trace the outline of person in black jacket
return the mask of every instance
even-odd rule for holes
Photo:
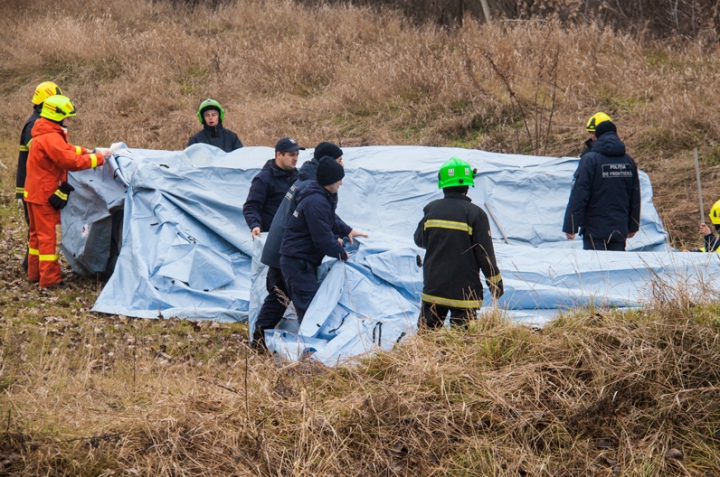
[[[297,208],[299,192],[303,190],[310,182],[315,180],[317,168],[320,159],[325,156],[329,156],[341,165],[343,152],[337,145],[327,142],[321,142],[314,150],[313,158],[309,161],[305,162],[299,170],[298,180],[292,185],[285,195],[274,217],[266,238],[261,258],[261,262],[269,267],[267,275],[266,285],[268,293],[258,315],[253,336],[253,341],[263,342],[265,330],[275,328],[282,318],[287,308],[286,298],[290,296],[287,291],[280,267],[280,249],[284,233],[288,222]],[[344,223],[336,216],[336,223],[339,228],[345,228]]]
[[[691,250],[694,252],[713,252],[720,253],[720,236],[716,235],[713,231],[712,232],[706,223],[703,222],[699,224],[699,230],[703,238],[703,247],[696,250]],[[720,200],[714,203],[709,214],[709,217],[714,226],[716,232],[720,232]]]
[[[574,177],[574,182],[565,214],[563,229],[568,240],[573,240],[578,232],[583,236],[583,249],[590,250],[625,251],[627,238],[631,238],[639,231],[641,200],[639,178],[637,167],[633,159],[626,153],[625,144],[618,139],[616,126],[608,120],[596,125],[591,151],[582,156]]]
[[[479,273],[482,269],[487,284],[494,298],[500,298],[504,291],[502,278],[496,262],[488,218],[484,211],[472,203],[467,194],[469,186],[474,186],[474,172],[466,162],[454,156],[442,166],[439,173],[439,188],[443,189],[444,198],[429,203],[424,209],[424,215],[415,232],[414,239],[416,245],[426,250],[423,272],[422,308],[418,326],[424,325],[432,329],[442,327],[449,312],[451,324],[465,326],[469,320],[474,319],[482,305],[483,289]]]
[[[202,130],[190,137],[186,147],[200,143],[212,145],[221,149],[226,152],[229,152],[244,147],[237,135],[233,132],[223,127],[225,112],[220,103],[215,100],[208,98],[201,103],[197,113],[198,118],[203,128]]]
[[[296,166],[300,150],[306,149],[299,146],[293,138],[285,137],[278,141],[275,148],[275,158],[268,160],[259,173],[253,178],[243,210],[243,214],[250,229],[253,237],[260,237],[262,232],[266,232],[270,229],[273,219],[284,196],[297,179],[298,173]]]
[[[310,181],[298,196],[298,206],[288,222],[283,238],[280,250],[280,266],[290,298],[294,304],[299,323],[301,322],[319,287],[317,280],[316,270],[326,256],[346,261],[349,257],[343,246],[335,237],[347,237],[352,244],[354,237],[368,237],[356,231],[343,222],[336,219],[337,193],[344,177],[344,167],[333,158],[326,156],[319,161],[315,181]]]
[[[24,210],[25,221],[29,226],[29,217],[27,205],[24,200],[25,185],[25,181],[27,174],[27,161],[30,144],[32,140],[31,132],[36,120],[40,117],[40,113],[45,99],[51,96],[62,94],[61,89],[53,82],[47,81],[38,85],[35,90],[32,100],[33,106],[33,112],[24,125],[21,132],[18,161],[16,176],[16,198],[18,207]],[[28,268],[28,254],[29,250],[26,249],[26,253],[22,266],[26,272]]]

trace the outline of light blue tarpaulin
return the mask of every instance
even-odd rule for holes
[[[267,333],[266,344],[287,359],[296,359],[311,350],[316,360],[331,365],[381,347],[390,348],[416,330],[423,276],[416,257],[424,254],[411,240],[425,204],[443,195],[437,188],[437,170],[446,159],[457,155],[478,169],[476,184],[469,194],[475,204],[492,211],[499,224],[490,219],[498,262],[504,278],[505,294],[496,304],[518,320],[541,324],[562,310],[578,306],[637,307],[647,300],[654,280],[679,276],[689,280],[720,276],[716,254],[678,254],[666,246],[666,234],[652,202],[652,190],[647,174],[641,173],[642,203],[641,231],[629,241],[628,252],[583,252],[581,240],[567,241],[560,227],[578,159],[505,155],[465,149],[398,146],[344,148],[345,178],[339,194],[338,214],[351,226],[371,236],[350,249],[351,259],[346,264],[329,258],[321,268],[322,285],[299,330],[288,320],[281,329]],[[63,215],[63,249],[75,271],[86,274],[99,273],[108,261],[109,219],[114,211],[123,210],[122,246],[115,270],[92,309],[99,312],[149,318],[176,316],[186,318],[231,321],[249,319],[251,328],[265,294],[265,269],[258,261],[265,237],[253,241],[241,211],[251,180],[274,153],[273,148],[247,147],[228,154],[210,146],[197,145],[175,152],[118,148],[114,159],[100,169],[70,174],[76,188]],[[313,150],[301,151],[300,163],[310,158]],[[504,244],[498,225],[502,228],[510,244]]]

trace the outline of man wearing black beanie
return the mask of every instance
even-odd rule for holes
[[[261,262],[269,267],[266,282],[268,294],[258,314],[252,339],[254,344],[261,346],[264,341],[264,330],[274,329],[281,320],[287,308],[287,298],[289,294],[286,288],[280,267],[280,248],[287,225],[298,204],[298,195],[310,182],[315,180],[319,162],[322,157],[329,156],[342,166],[343,152],[341,148],[331,142],[321,142],[315,147],[312,159],[306,162],[300,167],[298,180],[292,185],[285,195],[274,217],[265,242],[261,258]],[[337,215],[336,222],[343,223]]]
[[[299,323],[301,322],[319,287],[316,274],[316,270],[326,256],[346,261],[349,257],[343,246],[335,237],[347,237],[352,244],[354,237],[367,237],[367,235],[356,231],[336,217],[337,193],[344,177],[344,168],[333,157],[325,156],[318,163],[315,181],[310,181],[298,196],[298,205],[287,225],[280,249],[280,266],[290,297],[294,304]]]
[[[625,251],[627,239],[633,237],[639,229],[640,221],[640,203],[641,197],[638,171],[635,162],[626,152],[625,144],[618,137],[616,127],[608,117],[596,123],[592,120],[605,113],[598,113],[590,119],[588,126],[593,122],[592,140],[589,146],[589,151],[583,154],[574,176],[572,190],[565,214],[563,229],[568,240],[573,240],[578,232],[583,238],[583,249],[591,250]]]

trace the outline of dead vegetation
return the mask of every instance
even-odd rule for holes
[[[69,274],[70,290],[41,292],[22,278],[20,265],[23,242],[19,216],[4,205],[0,244],[6,252],[0,271],[0,475],[98,476],[123,475],[183,476],[256,475],[442,475],[563,476],[666,475],[710,477],[720,475],[720,401],[718,397],[720,308],[711,299],[716,293],[694,283],[657,283],[647,291],[651,306],[642,311],[577,310],[540,330],[517,325],[492,314],[463,332],[445,330],[413,337],[395,350],[365,359],[357,365],[330,369],[307,361],[277,367],[273,359],[247,348],[246,325],[171,320],[139,320],[118,316],[98,316],[89,310],[99,289],[96,283]]]

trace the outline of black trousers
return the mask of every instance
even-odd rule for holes
[[[591,237],[583,236],[583,250],[594,250],[617,251],[626,251],[626,240],[618,241],[609,241],[593,239]]]
[[[271,329],[275,328],[282,318],[287,308],[286,303],[290,298],[281,270],[279,268],[269,267],[267,275],[266,285],[268,293],[260,310],[257,318],[256,329]]]
[[[280,263],[283,276],[291,299],[294,305],[298,320],[301,323],[307,310],[311,303],[319,288],[317,277],[316,266],[309,262],[303,259],[281,255]]]
[[[428,302],[423,301],[420,319],[418,325],[422,327],[423,323],[428,329],[436,329],[442,327],[447,316],[450,312],[450,323],[454,326],[467,326],[468,321],[476,319],[478,309],[472,308],[456,308],[443,306]]]
[[[26,273],[28,269],[28,260],[29,250],[28,246],[29,242],[29,229],[28,227],[27,240],[25,250],[25,254],[24,259],[22,263],[22,267]],[[29,228],[29,215],[28,210],[27,203],[23,200],[24,215],[26,223]]]

